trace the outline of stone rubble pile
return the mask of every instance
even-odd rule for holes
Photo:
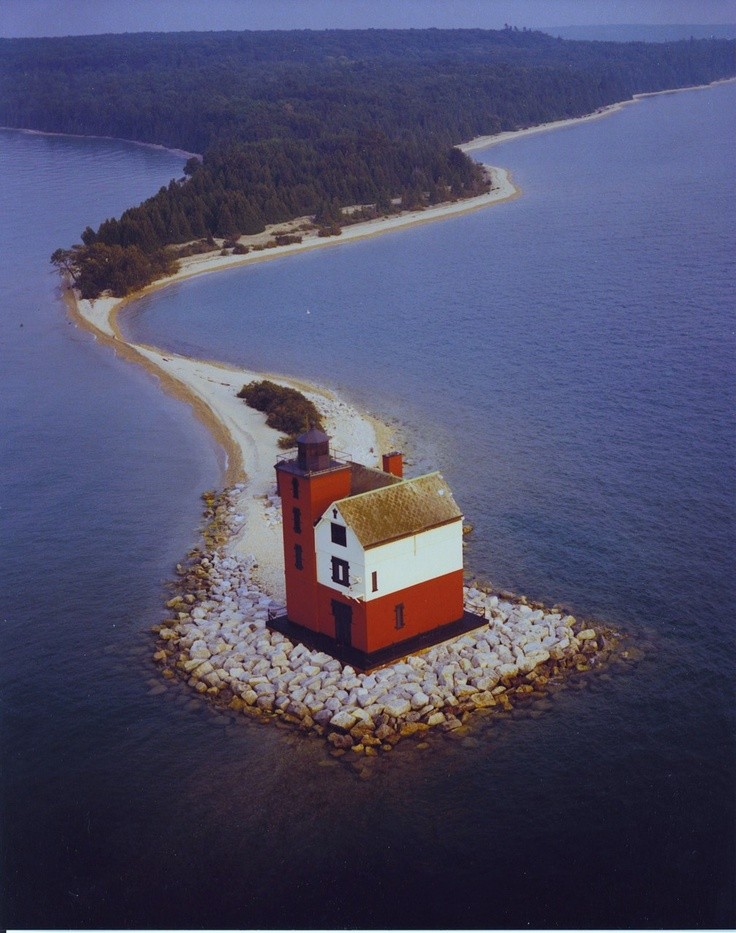
[[[280,497],[278,496],[276,483],[274,483],[266,496],[261,497],[263,502],[263,519],[266,525],[271,528],[282,525],[282,514]]]
[[[171,617],[155,628],[160,642],[154,659],[162,664],[165,677],[184,676],[194,690],[236,710],[255,715],[276,717],[327,738],[337,757],[348,751],[369,756],[388,751],[402,738],[436,728],[446,731],[457,729],[474,710],[493,708],[510,709],[515,698],[539,692],[549,679],[570,668],[583,671],[599,659],[605,636],[592,628],[582,628],[572,616],[472,586],[465,591],[466,608],[488,620],[479,629],[364,675],[323,652],[310,649],[267,627],[268,620],[284,613],[286,608],[261,591],[252,578],[255,559],[229,556],[224,545],[243,522],[233,502],[242,485],[219,495],[205,493],[209,525],[204,529],[205,551],[194,549],[188,566],[177,565],[180,592],[166,603]]]

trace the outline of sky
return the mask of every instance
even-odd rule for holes
[[[502,28],[507,23],[513,26],[533,28],[556,26],[600,24],[700,24],[736,23],[736,0],[0,0],[0,37],[75,35],[151,31],[361,28]]]

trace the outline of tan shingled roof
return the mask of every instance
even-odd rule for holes
[[[365,549],[393,540],[415,534],[461,518],[462,514],[454,500],[449,487],[440,473],[436,472],[427,475],[340,500],[337,504],[344,519]]]

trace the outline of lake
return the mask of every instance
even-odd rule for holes
[[[41,927],[712,927],[734,925],[734,606],[736,397],[733,309],[735,85],[649,98],[612,116],[474,153],[477,158],[510,168],[524,197],[463,217],[191,280],[139,300],[124,318],[127,333],[161,347],[311,379],[396,424],[412,455],[412,473],[440,468],[474,529],[466,564],[479,577],[622,628],[642,656],[552,694],[544,708],[477,720],[465,738],[435,737],[426,753],[398,747],[368,783],[328,758],[322,743],[215,711],[177,684],[159,694],[151,634],[174,565],[197,540],[201,491],[220,482],[220,453],[186,406],[162,394],[155,379],[120,360],[68,322],[48,255],[181,173],[181,156],[124,143],[0,132],[2,165],[3,449],[2,487],[2,780],[5,925]]]

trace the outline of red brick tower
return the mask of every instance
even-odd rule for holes
[[[287,614],[291,621],[306,628],[332,636],[334,633],[326,628],[327,620],[320,622],[317,596],[318,592],[314,526],[329,504],[351,494],[351,470],[349,465],[332,458],[329,448],[329,437],[319,429],[313,427],[297,439],[297,458],[279,462],[276,466],[278,490],[282,503],[284,557],[286,588]]]

